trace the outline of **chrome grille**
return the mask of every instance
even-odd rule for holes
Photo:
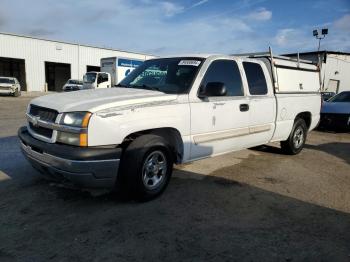
[[[51,138],[53,133],[53,130],[51,129],[46,128],[38,126],[35,126],[31,123],[29,123],[29,126],[32,131],[42,136],[49,138]]]
[[[30,115],[36,117],[41,120],[44,121],[51,123],[55,123],[56,119],[59,113],[55,110],[34,105],[30,105],[29,114]],[[53,134],[53,129],[48,128],[41,126],[29,121],[29,126],[30,130],[33,135],[39,135],[39,137],[46,138],[48,139],[48,141],[52,140]]]
[[[38,106],[34,105],[32,105],[31,104],[29,113],[30,115],[40,117],[40,119],[46,121],[51,122],[55,122],[56,118],[57,118],[58,112],[55,110]]]

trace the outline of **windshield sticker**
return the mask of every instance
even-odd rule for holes
[[[181,60],[178,65],[192,66],[196,66],[196,67],[200,65],[201,61],[195,60]]]

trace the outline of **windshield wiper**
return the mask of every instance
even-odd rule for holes
[[[124,84],[123,84],[120,83],[114,86],[119,87],[123,87],[128,88],[130,87]]]

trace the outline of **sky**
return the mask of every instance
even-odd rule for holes
[[[266,51],[270,45],[274,52],[279,54],[309,51],[317,50],[318,41],[312,36],[312,30],[325,27],[329,28],[329,33],[321,43],[321,50],[341,51],[350,52],[350,0],[296,0],[292,1],[280,0],[181,0],[177,1],[169,0],[33,0],[0,0],[0,32],[20,34],[43,38],[111,48],[157,55],[197,53],[218,53],[225,54]]]

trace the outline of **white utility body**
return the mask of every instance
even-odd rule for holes
[[[165,189],[170,177],[173,163],[179,164],[280,140],[285,153],[296,154],[300,152],[305,142],[307,132],[315,128],[319,122],[321,102],[318,67],[310,62],[294,60],[286,57],[277,57],[267,53],[236,56],[216,55],[194,55],[174,57],[157,58],[146,61],[120,82],[116,88],[49,95],[32,100],[28,108],[28,126],[19,131],[23,150],[35,167],[45,165],[43,173],[58,173],[66,179],[88,187],[109,187],[120,186],[133,192],[142,199],[149,199],[159,194]],[[55,113],[51,120],[41,120],[42,111]],[[72,168],[61,159],[69,161],[79,161],[80,169]],[[60,153],[60,147],[72,150],[72,155]],[[60,158],[59,163],[49,157]]]
[[[135,59],[120,57],[109,57],[107,58],[102,58],[100,63],[101,67],[101,72],[87,72],[84,76],[83,89],[109,88],[115,86],[137,67],[143,63],[143,60]]]

